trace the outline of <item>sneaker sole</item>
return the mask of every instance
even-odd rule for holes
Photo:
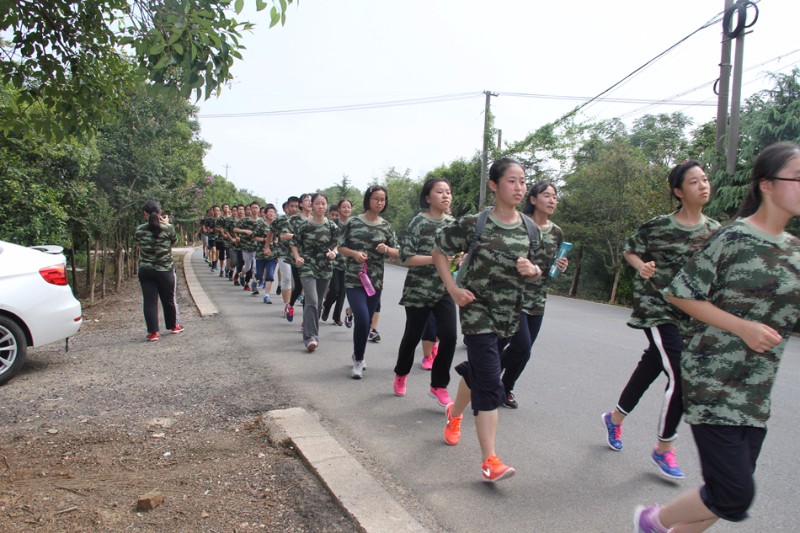
[[[515,470],[511,467],[499,476],[493,479],[490,479],[483,476],[483,480],[488,483],[494,483],[498,481],[512,477],[515,475]]]
[[[622,447],[618,448],[615,447],[609,442],[608,437],[608,431],[606,422],[605,417],[606,413],[601,414],[601,420],[603,424],[605,431],[604,439],[608,447],[613,450],[618,452],[622,451]],[[651,459],[652,461],[652,456]]]
[[[666,479],[673,481],[680,481],[685,479],[685,474],[679,477],[673,475],[666,472],[661,468],[656,460],[651,456],[650,458],[652,463],[656,466],[660,475]]]

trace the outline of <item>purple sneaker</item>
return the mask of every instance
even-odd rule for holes
[[[633,519],[634,525],[634,533],[668,533],[668,529],[662,525],[658,517],[660,508],[656,503],[649,506],[637,506],[635,510]]]
[[[606,429],[606,437],[608,446],[613,450],[620,451],[623,449],[623,444],[621,438],[622,429],[621,428],[622,424],[614,424],[612,421],[612,412],[606,412],[601,417]]]

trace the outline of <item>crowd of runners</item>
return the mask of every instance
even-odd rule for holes
[[[319,321],[331,318],[336,325],[353,328],[352,379],[363,379],[367,342],[381,342],[377,329],[386,257],[396,258],[408,268],[400,303],[405,308],[406,322],[394,369],[393,394],[403,397],[417,346],[422,342],[421,368],[431,371],[429,395],[445,412],[444,442],[458,445],[464,412],[471,408],[482,454],[481,476],[490,483],[513,476],[516,471],[497,456],[495,445],[499,407],[519,408],[513,389],[530,358],[544,315],[548,281],[568,268],[564,231],[550,220],[559,202],[556,186],[542,181],[528,188],[524,170],[517,160],[502,157],[490,167],[488,186],[495,195],[492,208],[456,219],[450,215],[451,192],[448,180],[433,178],[422,184],[419,210],[398,242],[391,224],[382,217],[390,202],[385,186],[369,186],[356,213],[349,198],[332,204],[322,192],[288,197],[279,216],[274,205],[213,206],[201,221],[204,255],[211,270],[269,304],[283,305],[283,318],[293,322],[298,301],[302,307],[302,338],[309,353],[320,346]],[[622,425],[646,390],[662,373],[668,378],[651,459],[661,475],[672,480],[684,479],[673,448],[681,418],[691,425],[705,484],[666,505],[637,508],[634,531],[650,533],[704,531],[718,519],[743,521],[755,495],[753,477],[769,415],[771,390],[785,344],[797,322],[800,305],[800,240],[784,230],[789,221],[800,214],[800,145],[780,142],[765,149],[754,164],[749,192],[735,220],[723,227],[702,213],[713,191],[700,162],[688,160],[673,167],[667,183],[676,204],[676,211],[645,222],[625,244],[624,257],[636,271],[634,308],[628,326],[643,330],[649,343],[613,409],[602,414],[605,441],[613,451],[623,451]],[[151,205],[144,207],[149,222],[136,230],[141,249],[163,250],[149,241],[174,241],[174,231]],[[452,368],[459,319],[468,358]],[[144,290],[149,339],[152,332],[155,289]],[[460,376],[454,399],[448,392],[452,369]],[[183,329],[165,307],[167,327]],[[170,262],[150,262],[160,268],[173,269]]]

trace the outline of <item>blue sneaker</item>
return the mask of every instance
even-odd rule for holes
[[[613,424],[611,412],[606,412],[601,417],[606,428],[607,433],[606,436],[608,445],[612,450],[619,451],[623,450],[623,443],[621,439],[621,425]]]
[[[269,294],[266,294],[263,299],[264,304],[272,304],[271,299]]]
[[[661,508],[656,504],[648,506],[638,506],[636,507],[633,519],[634,525],[634,533],[666,533],[669,531],[661,525],[658,519],[658,514]]]
[[[652,462],[657,466],[661,475],[672,480],[681,480],[685,478],[685,475],[679,467],[675,458],[675,449],[668,450],[662,454],[657,453],[656,449],[654,449],[651,455]]]

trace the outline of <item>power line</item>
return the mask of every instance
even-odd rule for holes
[[[519,97],[542,99],[568,100],[583,101],[587,101],[592,100],[592,97],[584,96],[553,95],[543,94],[515,93],[501,92],[497,94],[504,96]],[[606,103],[634,103],[655,104],[662,103],[663,100],[633,98],[600,98],[597,100]],[[672,105],[707,105],[702,101],[684,101],[682,102],[676,102]]]

